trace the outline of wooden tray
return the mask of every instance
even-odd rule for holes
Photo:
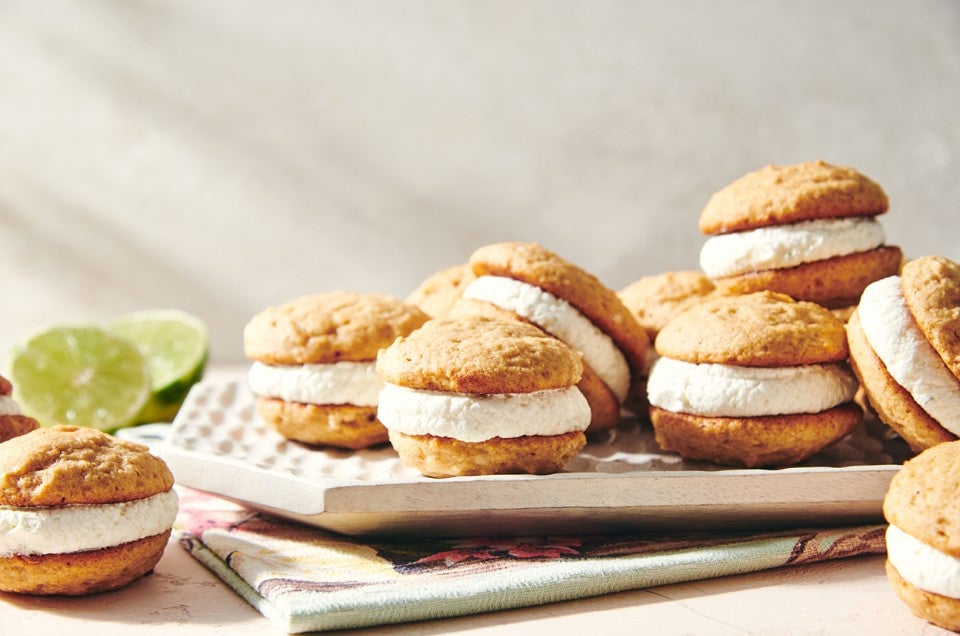
[[[628,416],[620,426],[592,440],[562,473],[544,476],[512,475],[430,479],[402,465],[390,446],[354,452],[313,448],[286,440],[261,421],[254,408],[254,398],[242,380],[199,383],[194,387],[158,450],[181,485],[212,493],[258,510],[348,535],[454,536],[552,534],[820,526],[882,522],[881,505],[890,479],[910,453],[905,444],[885,427],[869,419],[843,441],[800,466],[776,470],[732,469],[683,460],[658,448],[648,424]],[[148,430],[129,429],[128,435],[148,437]]]

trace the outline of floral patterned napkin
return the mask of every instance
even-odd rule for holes
[[[177,530],[183,547],[279,627],[289,633],[371,626],[487,612],[823,560],[884,552],[884,526],[873,526],[757,533],[608,536],[590,536],[393,540],[361,540],[257,513],[223,500],[182,488]]]

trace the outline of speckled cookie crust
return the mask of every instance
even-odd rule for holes
[[[587,401],[591,414],[591,419],[586,433],[591,435],[611,428],[621,421],[621,404],[612,391],[588,365],[584,363],[582,376],[577,386]]]
[[[881,420],[899,434],[916,453],[932,446],[958,439],[945,429],[919,406],[909,393],[892,378],[866,338],[861,326],[858,311],[854,312],[846,326],[852,367],[868,400],[870,406]]]
[[[355,450],[387,442],[387,432],[376,416],[377,408],[348,405],[320,405],[290,402],[274,398],[258,397],[256,403],[257,413],[279,433],[288,439],[312,445],[332,446]]]
[[[954,375],[960,378],[960,265],[944,257],[928,256],[908,262],[901,273],[901,286],[907,306],[924,335]]]
[[[845,308],[856,304],[866,286],[875,281],[898,273],[902,259],[902,252],[898,246],[881,246],[876,249],[803,264],[790,268],[762,270],[736,276],[722,277],[714,280],[719,292],[732,295],[745,294],[763,290],[775,291],[795,298],[817,303],[832,309]]]
[[[643,277],[618,292],[618,297],[646,331],[652,341],[667,322],[687,309],[721,294],[711,280],[702,271],[671,271]]]
[[[650,415],[658,444],[665,450],[677,452],[687,458],[705,460],[722,464],[749,467],[793,465],[800,462],[841,439],[852,431],[862,419],[860,407],[850,402],[820,413],[744,418],[706,417],[672,412],[651,406]]]
[[[582,377],[582,365],[579,355],[563,343],[533,326],[522,322],[493,320],[480,316],[457,319],[437,319],[382,351],[377,362],[377,372],[384,381],[413,389],[442,391],[472,394],[520,393],[569,387],[577,384]]]
[[[119,588],[150,572],[160,559],[169,539],[170,530],[163,533],[104,549],[61,554],[0,557],[0,590],[26,594],[86,595]]]
[[[146,446],[118,439],[94,429],[69,426],[42,427],[0,444],[0,505],[18,507],[116,503],[140,499],[168,491],[173,487],[173,478],[165,462],[150,453]]]
[[[452,438],[423,435],[417,436],[391,431],[390,440],[404,464],[414,467],[426,476],[442,478],[457,476],[496,474],[548,474],[560,471],[585,445],[586,439],[582,432],[572,432],[558,435],[542,436],[527,436],[515,438],[494,438],[481,442],[463,442]]]
[[[721,234],[774,225],[818,219],[879,215],[888,209],[887,195],[879,185],[852,168],[834,166],[819,160],[811,162],[787,166],[770,165],[744,175],[713,195],[701,213],[699,228],[705,234]]]
[[[465,288],[476,278],[468,264],[460,264],[438,271],[426,279],[406,297],[406,302],[417,306],[430,316],[434,318],[446,317],[451,308],[460,296]]]
[[[848,354],[844,325],[826,309],[814,303],[794,301],[788,297],[770,292],[760,292],[743,296],[721,297],[693,307],[674,319],[661,330],[656,340],[656,351],[662,356],[693,363],[709,363],[764,367],[791,366],[842,361]]]
[[[933,446],[907,461],[892,479],[883,503],[883,512],[887,521],[917,539],[943,553],[960,558],[960,509],[957,505],[960,483],[960,440]]]
[[[429,316],[417,307],[388,296],[350,292],[332,292],[298,298],[282,305],[267,308],[253,317],[244,329],[244,350],[247,357],[267,364],[286,365],[348,361],[369,361],[375,359],[378,351],[391,344],[396,337],[408,334],[428,320]]]
[[[647,334],[614,292],[598,280],[595,276],[568,262],[552,252],[534,243],[504,242],[478,248],[471,256],[468,262],[477,276],[490,275],[512,278],[538,287],[569,303],[611,338],[625,357],[634,375],[642,375],[649,341]]]

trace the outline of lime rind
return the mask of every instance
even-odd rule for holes
[[[202,380],[206,369],[207,357],[205,354],[189,377],[174,382],[155,392],[153,396],[156,401],[162,405],[178,404],[182,402],[193,385]]]
[[[209,343],[207,327],[202,321],[188,313],[173,309],[158,309],[141,311],[118,316],[104,323],[105,328],[136,343],[150,366],[153,393],[161,397],[171,387],[191,381],[205,365]],[[160,398],[167,404],[171,400]]]
[[[203,378],[208,357],[209,337],[207,327],[199,318],[177,309],[156,309],[130,313],[115,317],[104,324],[107,329],[136,343],[148,363],[152,380],[150,397],[137,418],[138,423],[164,421],[171,421],[193,385]]]

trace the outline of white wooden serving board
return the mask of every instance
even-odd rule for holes
[[[871,419],[837,445],[797,467],[773,470],[733,469],[683,460],[658,448],[648,424],[633,417],[595,439],[561,473],[543,476],[514,475],[430,479],[403,465],[389,446],[355,452],[314,448],[286,440],[261,421],[254,408],[254,398],[243,381],[202,382],[194,387],[158,449],[180,485],[215,494],[259,510],[348,535],[459,536],[735,529],[837,525],[882,522],[881,505],[890,480],[909,451],[904,443]],[[127,435],[136,437],[138,429],[130,429]]]

